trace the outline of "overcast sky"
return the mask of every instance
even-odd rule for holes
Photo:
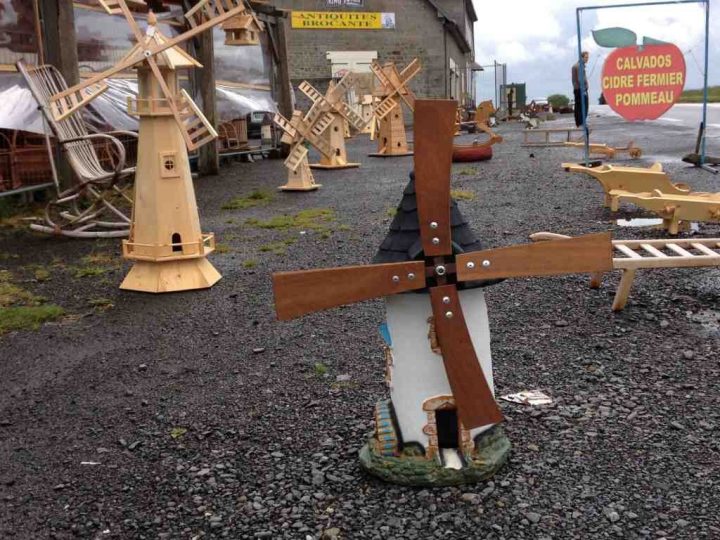
[[[475,26],[476,42],[476,59],[481,65],[497,62],[507,64],[507,82],[526,82],[528,100],[556,93],[572,95],[570,72],[572,64],[577,61],[576,8],[591,5],[610,5],[622,3],[618,0],[522,0],[473,0],[479,19]],[[704,10],[701,3],[681,5],[655,6],[584,11],[582,19],[583,49],[590,51],[588,74],[592,102],[596,103],[599,93],[602,62],[612,50],[598,47],[592,39],[590,30],[618,26],[628,28],[640,37],[647,36],[674,43],[684,52],[687,69],[686,89],[702,87],[702,72],[704,52]],[[720,55],[720,15],[716,6],[711,12],[710,31],[710,59],[709,78],[710,84],[720,84],[720,66],[716,63]],[[486,68],[486,72],[478,73],[478,99],[494,98],[492,68]]]

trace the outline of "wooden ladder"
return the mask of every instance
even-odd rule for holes
[[[636,273],[638,269],[657,268],[707,267],[720,266],[720,238],[709,238],[707,239],[661,239],[639,240],[613,240],[613,268],[622,270],[623,274],[614,299],[612,311],[621,311],[626,305],[630,290]],[[529,236],[534,241],[538,241],[569,238],[569,236],[554,233],[540,232]],[[590,285],[593,288],[600,288],[603,273],[592,274]]]
[[[623,274],[612,307],[613,311],[620,311],[625,307],[634,278],[637,270],[645,268],[668,268],[720,266],[720,237],[709,239],[698,239],[678,240],[674,239],[642,240],[627,240],[613,241],[614,254],[613,258],[614,268],[623,270]],[[591,283],[591,287],[599,287],[600,283],[599,276],[594,275]]]

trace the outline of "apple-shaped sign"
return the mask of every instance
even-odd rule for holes
[[[603,94],[608,105],[621,116],[628,120],[653,120],[664,114],[679,98],[684,88],[686,67],[683,55],[679,48],[673,44],[662,43],[660,44],[633,45],[614,49],[604,62],[601,82]]]

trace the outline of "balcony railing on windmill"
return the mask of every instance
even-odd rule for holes
[[[202,234],[198,241],[188,242],[173,242],[166,244],[145,244],[133,242],[129,240],[123,240],[123,257],[127,259],[143,261],[169,261],[203,257],[211,253],[215,250],[215,238],[213,233]]]
[[[167,99],[163,98],[156,98],[146,99],[127,97],[127,110],[129,115],[136,116],[168,116],[173,114]]]

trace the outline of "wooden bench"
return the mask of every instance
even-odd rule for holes
[[[613,267],[623,272],[612,306],[612,311],[621,311],[625,307],[637,270],[652,268],[713,267],[720,266],[720,238],[690,239],[685,240],[667,239],[637,240],[613,240]],[[540,232],[529,236],[534,241],[553,240],[571,237],[554,233]],[[593,274],[590,283],[591,288],[599,288],[601,284],[602,274]]]

